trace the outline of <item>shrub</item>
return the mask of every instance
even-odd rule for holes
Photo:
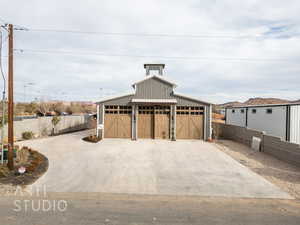
[[[101,137],[97,137],[96,135],[89,135],[91,136],[84,137],[83,140],[89,142],[96,143],[100,141],[101,139]]]
[[[30,131],[26,131],[22,133],[22,138],[26,140],[32,139],[34,137],[34,133]]]
[[[16,152],[16,162],[20,165],[24,165],[28,162],[29,156],[30,155],[29,151],[27,147],[23,147],[22,149],[18,149]]]
[[[56,134],[55,133],[55,129],[58,123],[60,122],[61,118],[57,116],[55,116],[51,119],[53,120],[51,121],[53,126],[52,131],[52,135]]]
[[[53,117],[51,123],[52,121],[53,126],[56,126],[60,121],[60,117],[56,116]]]

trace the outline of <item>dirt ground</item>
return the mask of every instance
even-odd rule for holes
[[[249,168],[253,171],[262,176],[266,179],[279,187],[283,190],[287,192],[294,197],[299,200],[300,198],[300,168],[292,165],[277,159],[272,156],[262,152],[257,152],[245,145],[228,140],[218,140],[214,143],[220,150],[226,153],[239,162],[243,165]]]

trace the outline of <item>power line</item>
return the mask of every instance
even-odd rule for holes
[[[95,94],[89,94],[89,96],[82,96],[82,94],[74,94],[70,93],[62,94],[51,94],[35,92],[33,92],[25,94],[28,96],[41,97],[50,97],[55,98],[72,97],[87,97],[97,95]],[[14,95],[15,94],[19,96],[24,96],[24,93],[18,91],[14,91]]]
[[[83,34],[93,35],[114,36],[127,36],[148,37],[157,37],[178,38],[196,38],[207,39],[211,38],[216,39],[241,39],[256,38],[260,38],[265,36],[260,34],[254,35],[221,35],[199,34],[170,34],[164,33],[166,34],[158,33],[131,33],[111,32],[89,31],[70,30],[56,29],[35,29],[22,27],[27,31],[36,32],[45,32],[62,33]]]
[[[27,49],[14,49],[16,53],[27,54],[27,53],[40,54],[47,54],[68,55],[78,56],[85,55],[92,55],[110,57],[121,57],[142,58],[158,58],[162,59],[179,60],[197,60],[212,61],[210,60],[217,61],[243,61],[264,62],[288,62],[292,63],[294,62],[289,59],[281,58],[242,58],[236,57],[236,58],[214,57],[208,57],[194,56],[196,57],[188,56],[170,56],[148,55],[139,55],[117,54],[109,54],[101,52],[87,52],[65,51],[51,50]]]

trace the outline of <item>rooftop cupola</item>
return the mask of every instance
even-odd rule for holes
[[[158,75],[162,76],[163,75],[163,71],[165,66],[165,64],[144,64],[144,68],[146,69],[146,76],[151,75]]]

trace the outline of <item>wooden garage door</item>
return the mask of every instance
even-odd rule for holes
[[[139,106],[138,123],[138,138],[154,138],[154,107],[152,106]]]
[[[158,139],[169,139],[170,137],[170,107],[168,106],[158,106],[153,110],[155,110],[154,117],[154,123],[155,131],[154,129],[155,138]]]
[[[131,110],[131,106],[105,106],[105,111],[104,132],[104,137],[107,138],[131,138],[131,115],[132,111]]]
[[[203,139],[203,129],[204,131],[203,122],[203,114],[204,110],[203,107],[196,107],[178,106],[176,110],[176,138],[179,139]]]
[[[165,139],[169,139],[170,127],[170,107],[168,106],[139,106],[138,125],[138,138],[150,138]]]

